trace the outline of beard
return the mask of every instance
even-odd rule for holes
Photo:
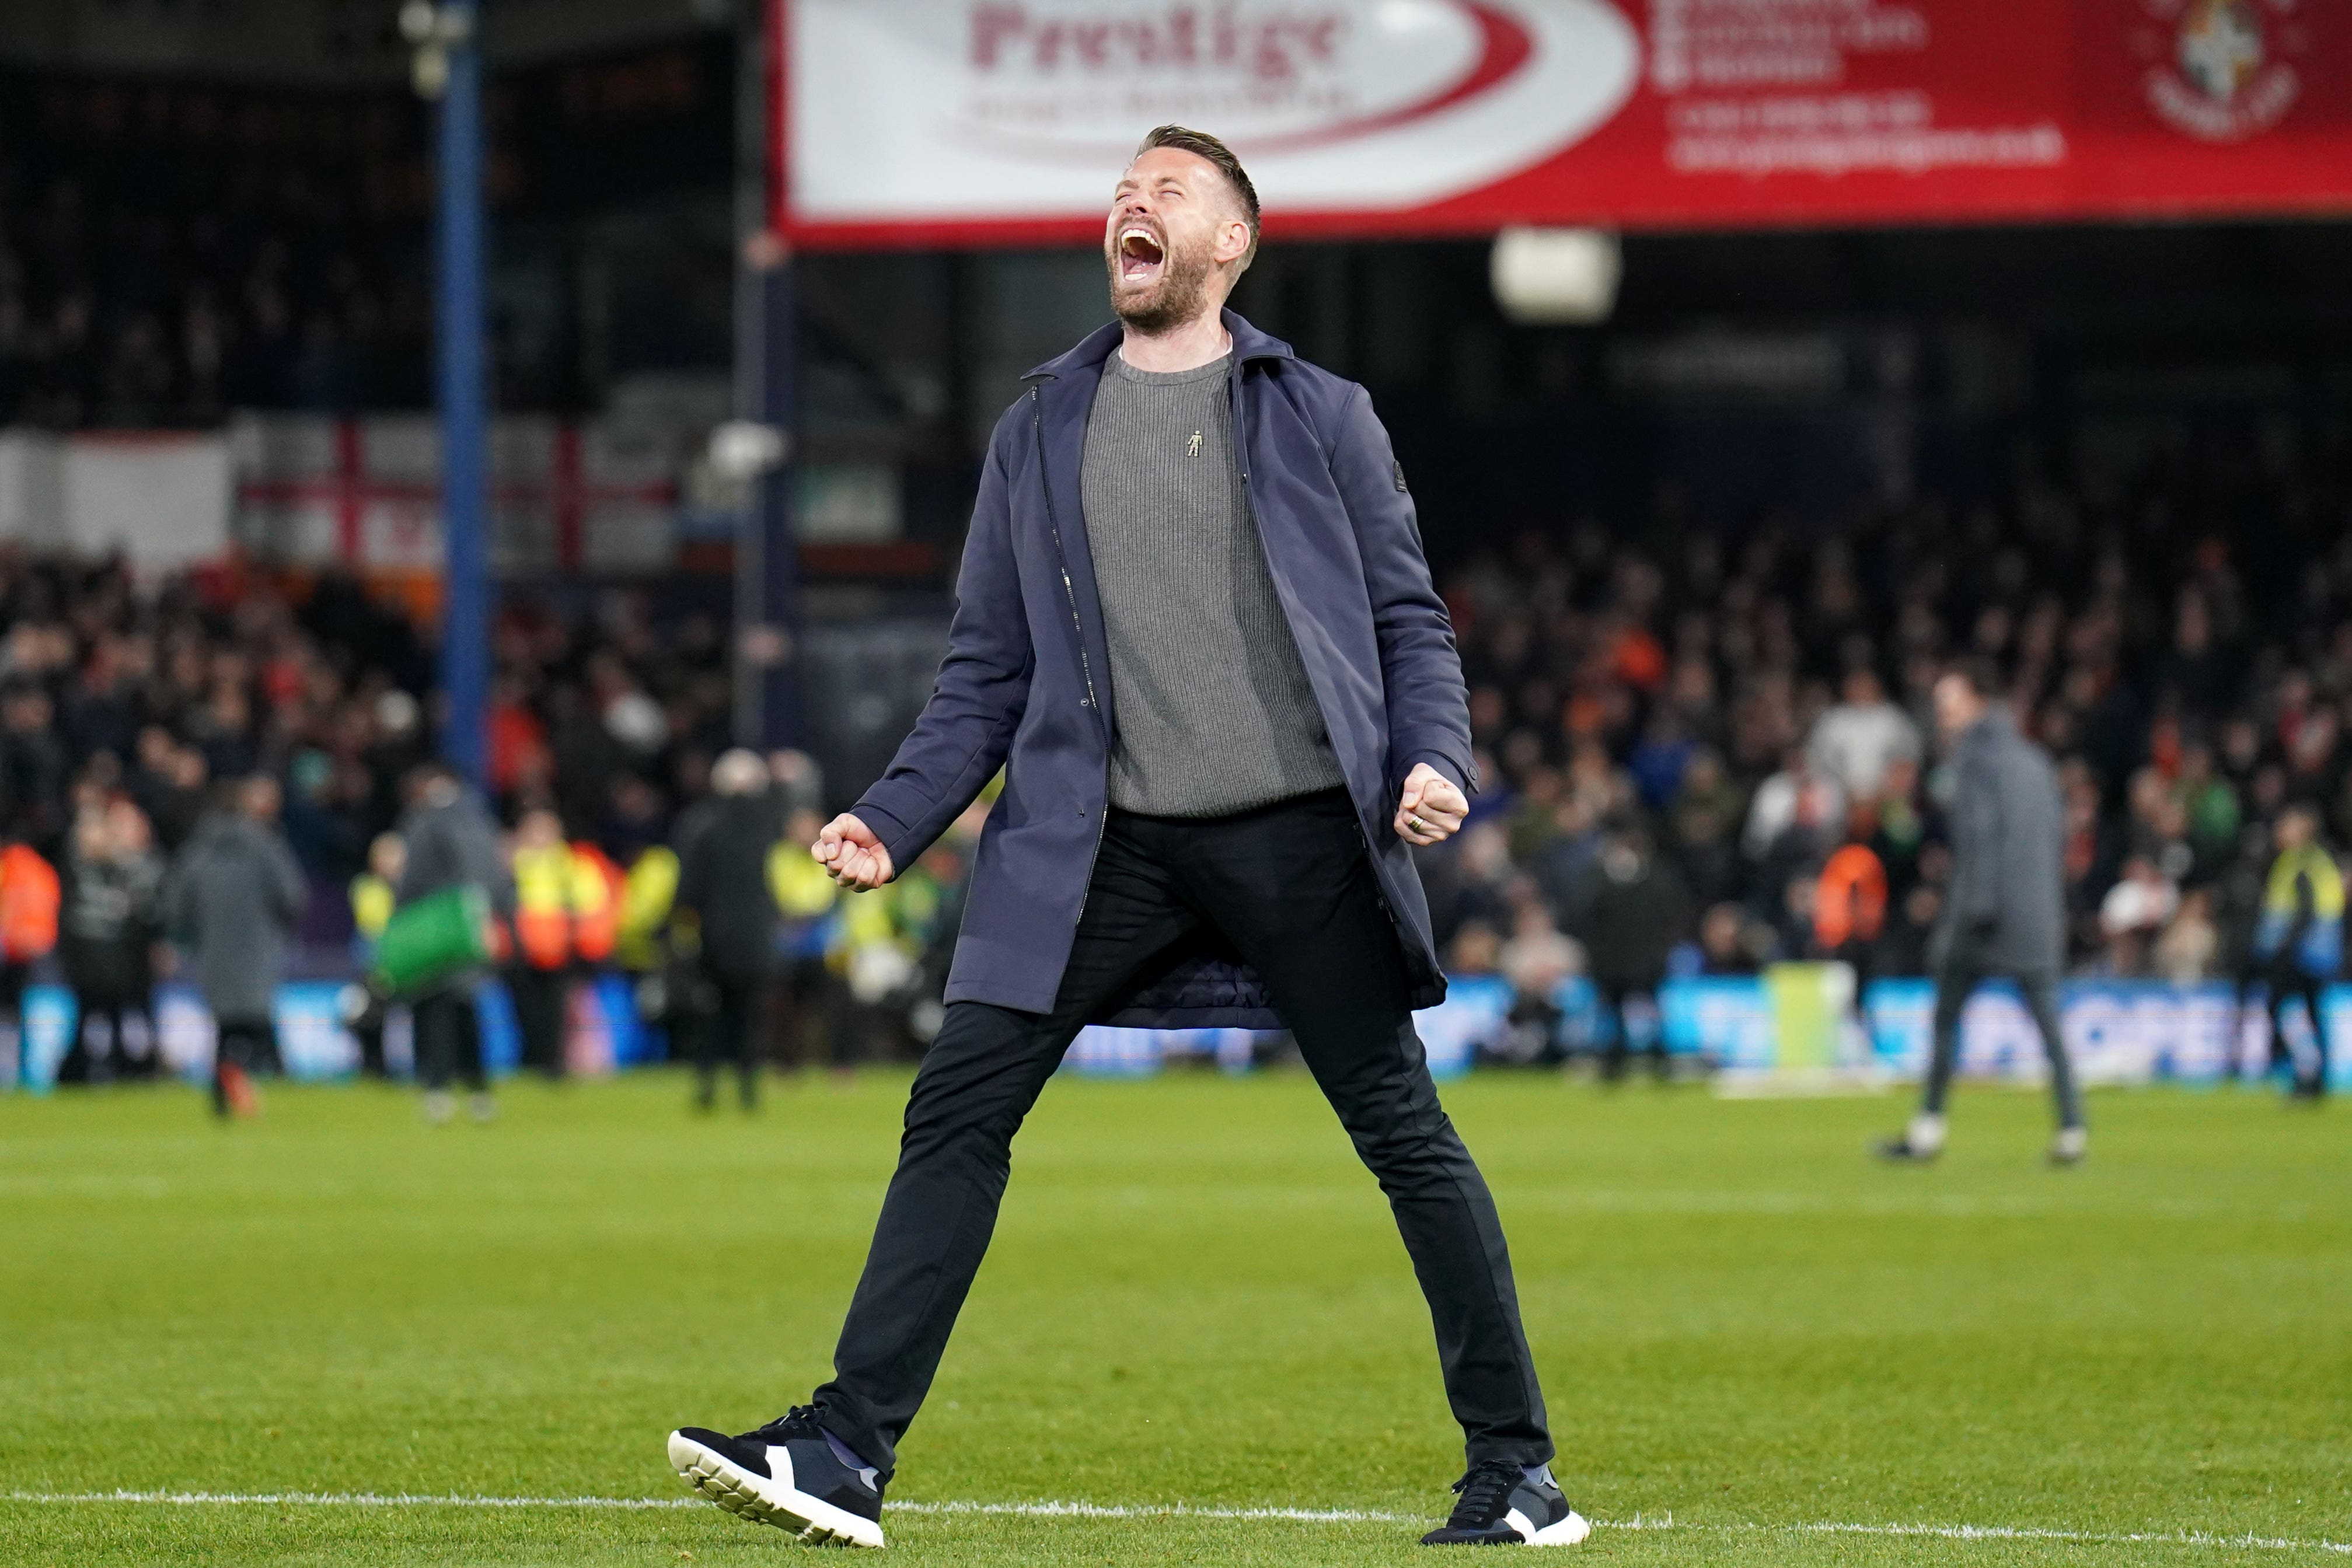
[[[1122,291],[1119,287],[1119,256],[1116,247],[1106,256],[1113,311],[1126,326],[1148,337],[1170,331],[1201,313],[1213,265],[1206,246],[1187,252],[1171,245],[1164,246],[1160,277],[1152,286],[1142,291]]]

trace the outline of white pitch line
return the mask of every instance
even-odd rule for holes
[[[1420,1516],[1369,1511],[1174,1504],[1108,1505],[1079,1502],[987,1503],[962,1501],[885,1502],[886,1511],[935,1515],[972,1514],[1045,1518],[1068,1517],[1118,1519],[1179,1517],[1243,1521],[1275,1521],[1328,1523],[1422,1523]]]
[[[45,1493],[17,1490],[5,1494],[7,1500],[33,1504],[86,1504],[123,1503],[181,1506],[221,1505],[306,1506],[371,1508],[437,1507],[506,1509],[667,1510],[708,1506],[692,1498],[656,1499],[580,1496],[568,1498],[502,1497],[449,1494],[404,1494],[301,1492],[237,1493],[118,1490],[112,1491],[80,1493]]]
[[[2352,1556],[2352,1542],[2205,1531],[2094,1531],[2035,1527],[1804,1521],[1775,1523],[1690,1523],[1638,1515],[1628,1521],[1594,1520],[1595,1528],[1619,1531],[1757,1534],[1831,1534],[1994,1542],[2015,1541],[2095,1544],[2147,1544],[2291,1552],[2305,1550]],[[239,1493],[121,1490],[103,1492],[54,1493],[16,1490],[0,1495],[9,1501],[32,1504],[155,1504],[173,1506],[236,1505],[382,1508],[426,1507],[638,1511],[704,1508],[706,1503],[692,1498],[543,1497],[326,1492]],[[1099,1504],[1078,1501],[987,1502],[952,1501],[895,1501],[884,1505],[889,1512],[928,1515],[982,1515],[1034,1518],[1134,1519],[1175,1517],[1322,1523],[1421,1523],[1420,1516],[1373,1511],[1173,1504]]]
[[[1629,1521],[1594,1521],[1596,1528],[1633,1531],[1687,1530],[1723,1533],[1802,1533],[1932,1538],[1958,1541],[2033,1541],[2090,1544],[2150,1544],[2276,1551],[2311,1551],[2352,1555],[2352,1543],[2318,1540],[2221,1534],[2204,1531],[2112,1532],[2029,1527],[1802,1521],[1776,1523],[1680,1524],[1671,1519],[1651,1520],[1638,1515]]]

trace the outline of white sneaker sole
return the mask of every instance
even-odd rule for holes
[[[1565,1518],[1548,1527],[1537,1531],[1526,1516],[1515,1509],[1507,1513],[1506,1520],[1518,1533],[1522,1543],[1536,1546],[1569,1546],[1580,1543],[1591,1534],[1591,1527],[1588,1521],[1571,1510]]]
[[[708,1448],[674,1431],[668,1436],[667,1448],[669,1461],[688,1488],[718,1507],[748,1521],[773,1526],[791,1533],[804,1544],[880,1549],[887,1544],[879,1524],[793,1489],[786,1481],[757,1476]]]
[[[1591,1525],[1584,1517],[1571,1511],[1566,1518],[1545,1529],[1535,1532],[1527,1543],[1538,1546],[1568,1546],[1581,1543],[1591,1533]]]

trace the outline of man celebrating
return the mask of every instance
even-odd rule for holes
[[[1948,827],[1954,864],[1946,917],[1935,938],[1937,997],[1933,1046],[1921,1109],[1904,1134],[1879,1145],[1880,1155],[1893,1160],[1929,1162],[1940,1154],[1946,1139],[1945,1106],[1958,1053],[1960,1019],[1970,995],[1984,980],[2004,977],[2015,981],[2044,1041],[2059,1126],[2048,1156],[2053,1166],[2077,1165],[2086,1153],[2086,1127],[2059,1023],[2055,993],[2064,955],[2064,810],[2058,778],[2046,752],[2020,734],[1999,697],[2000,685],[1989,664],[1970,661],[1940,676],[1932,693],[1937,724],[1953,750],[1954,779]]]
[[[1259,202],[1239,162],[1216,138],[1172,126],[1152,131],[1116,187],[1104,245],[1116,322],[1037,370],[994,432],[962,565],[950,650],[925,712],[884,777],[821,833],[814,853],[846,888],[874,889],[915,860],[1003,766],[1005,782],[980,842],[940,1029],[913,1084],[900,1157],[826,1383],[808,1405],[740,1437],[686,1427],[667,1440],[672,1465],[720,1507],[824,1541],[880,1546],[880,1498],[993,1230],[1015,1131],[1082,1025],[1287,1027],[1392,1208],[1433,1314],[1450,1406],[1465,1429],[1468,1464],[1450,1521],[1426,1542],[1571,1544],[1589,1531],[1549,1476],[1552,1448],[1497,1214],[1482,1177],[1438,1102],[1410,1015],[1443,996],[1423,895],[1406,846],[1436,843],[1460,828],[1474,779],[1463,678],[1446,612],[1432,588],[1403,476],[1367,396],[1220,308],[1256,249]]]

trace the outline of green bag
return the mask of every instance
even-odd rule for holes
[[[487,894],[478,886],[461,884],[425,896],[394,911],[378,941],[373,979],[389,995],[413,998],[466,971],[486,966],[493,956],[491,912]]]

